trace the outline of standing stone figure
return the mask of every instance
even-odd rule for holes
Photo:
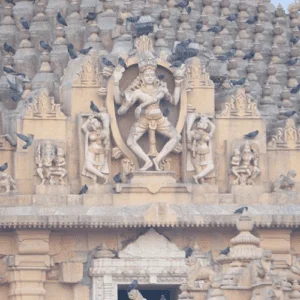
[[[210,121],[206,115],[195,113],[189,113],[187,119],[187,147],[189,151],[187,161],[188,159],[188,171],[195,170],[197,174],[193,176],[195,183],[204,183],[205,179],[211,178],[215,177],[214,171],[215,165],[214,167],[212,148],[212,142],[211,140],[215,131],[215,125]]]
[[[169,120],[163,114],[160,108],[160,101],[163,99],[176,106],[180,100],[181,86],[185,70],[183,64],[181,70],[176,70],[174,95],[171,95],[167,88],[167,84],[156,77],[157,60],[152,52],[152,41],[146,36],[142,36],[137,41],[136,47],[140,57],[138,64],[139,70],[139,75],[129,86],[124,93],[125,98],[121,99],[119,87],[119,82],[124,71],[124,67],[117,66],[114,73],[114,88],[115,102],[122,105],[118,110],[118,115],[124,116],[135,103],[139,104],[135,110],[135,116],[136,120],[131,129],[127,140],[127,144],[131,149],[140,159],[144,161],[144,164],[140,170],[146,171],[154,165],[157,171],[161,171],[160,163],[176,146],[179,142],[181,137]],[[147,131],[149,134],[150,151],[147,155],[138,143],[138,141]],[[155,134],[156,132],[169,139],[158,154],[156,149],[156,141]],[[150,157],[154,157],[152,161]]]
[[[105,108],[101,108],[100,112],[95,115],[89,116],[88,118],[82,126],[82,130],[85,135],[85,157],[84,166],[82,171],[82,175],[88,177],[92,179],[93,183],[97,183],[97,178],[102,178],[104,184],[106,184],[108,180],[109,169],[108,166],[108,156],[110,149],[110,137],[109,126],[110,120]]]

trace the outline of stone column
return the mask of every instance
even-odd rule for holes
[[[49,237],[50,231],[46,230],[18,230],[16,233],[17,254],[9,257],[8,263],[10,268],[9,280],[10,284],[9,297],[10,300],[44,300],[46,292],[44,288],[44,283],[46,279],[46,272],[50,267],[50,256],[48,255],[49,249]]]

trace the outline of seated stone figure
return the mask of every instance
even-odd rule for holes
[[[286,190],[290,191],[294,190],[294,187],[295,183],[293,179],[296,176],[296,172],[294,170],[290,170],[287,174],[286,176],[282,174],[280,176],[274,183],[273,186],[273,191],[276,192],[280,191],[281,190]]]
[[[128,298],[132,300],[148,300],[146,299],[145,299],[139,291],[140,290],[134,289],[133,289],[129,291],[128,294]]]
[[[16,183],[9,174],[8,174],[4,172],[0,172],[0,194],[2,193],[6,193],[13,192],[11,191],[17,192]]]

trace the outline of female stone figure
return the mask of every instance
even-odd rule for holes
[[[211,140],[215,131],[215,126],[208,118],[208,117],[202,114],[193,113],[188,115],[187,124],[187,146],[188,150],[190,150],[188,158],[192,164],[193,168],[197,173],[193,177],[196,184],[203,183],[205,178],[210,178],[215,177],[214,172],[214,166],[212,149]],[[194,122],[197,125],[193,126]]]
[[[82,130],[85,135],[85,159],[84,166],[82,171],[82,175],[92,178],[93,183],[97,183],[97,179],[98,177],[103,179],[103,184],[107,183],[109,171],[108,164],[108,156],[110,148],[109,120],[109,116],[103,107],[101,112],[94,115],[90,116],[82,126]]]
[[[184,65],[181,71],[177,71],[175,78],[175,84],[174,97],[168,92],[167,84],[157,79],[155,72],[157,65],[156,59],[151,51],[152,47],[152,42],[147,36],[143,36],[138,40],[137,49],[140,54],[140,60],[138,64],[139,70],[139,75],[125,91],[123,100],[121,99],[119,87],[119,82],[125,69],[119,66],[115,69],[114,76],[114,88],[115,102],[122,105],[118,110],[118,115],[123,116],[135,103],[139,104],[135,110],[135,116],[136,120],[131,129],[127,140],[127,144],[136,155],[145,162],[141,170],[146,171],[154,165],[157,171],[161,170],[159,166],[161,160],[167,156],[176,146],[179,142],[181,137],[174,127],[166,117],[164,117],[159,105],[161,100],[164,99],[174,105],[178,104],[180,98],[181,88],[184,72]],[[150,151],[147,155],[138,143],[138,141],[148,130],[149,133],[150,147]],[[155,131],[169,139],[158,154],[156,148]],[[152,161],[149,156],[155,156]]]

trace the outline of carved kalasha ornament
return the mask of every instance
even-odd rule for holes
[[[252,100],[246,93],[244,88],[239,88],[236,93],[235,95],[231,96],[230,100],[229,101],[225,103],[225,107],[223,111],[221,112],[220,116],[229,118],[234,117],[243,117],[260,118],[261,116],[256,103],[252,101]]]
[[[61,111],[61,105],[56,103],[55,104],[54,97],[49,97],[49,90],[46,88],[42,88],[38,96],[34,97],[33,98],[31,103],[29,103],[27,112],[25,118],[29,118],[56,119],[66,119],[65,115]]]
[[[271,150],[281,149],[288,150],[299,149],[300,147],[300,128],[297,128],[295,124],[295,120],[293,118],[289,118],[288,120],[287,118],[286,124],[284,128],[278,128],[276,133],[277,134],[272,136],[270,141],[268,143],[268,149]]]
[[[47,182],[51,185],[59,184],[63,186],[66,182],[66,176],[67,174],[65,156],[65,150],[59,147],[54,143],[50,141],[46,141],[45,143],[40,143],[37,148],[35,159],[37,166],[37,173],[41,180],[41,185],[43,185]],[[55,179],[58,178],[58,183]]]
[[[259,152],[257,143],[253,143],[245,142],[244,145],[236,147],[233,152],[231,160],[231,173],[236,177],[232,184],[237,185],[253,185],[257,176],[261,174],[261,171],[259,167]]]
[[[88,118],[81,127],[82,131],[85,135],[85,144],[84,142],[85,151],[84,166],[82,171],[82,175],[91,178],[93,183],[97,183],[98,178],[101,178],[102,182],[106,184],[108,180],[109,169],[108,164],[108,159],[111,145],[110,140],[110,132],[109,127],[110,123],[110,119],[104,107],[101,107],[99,113],[89,116]]]

